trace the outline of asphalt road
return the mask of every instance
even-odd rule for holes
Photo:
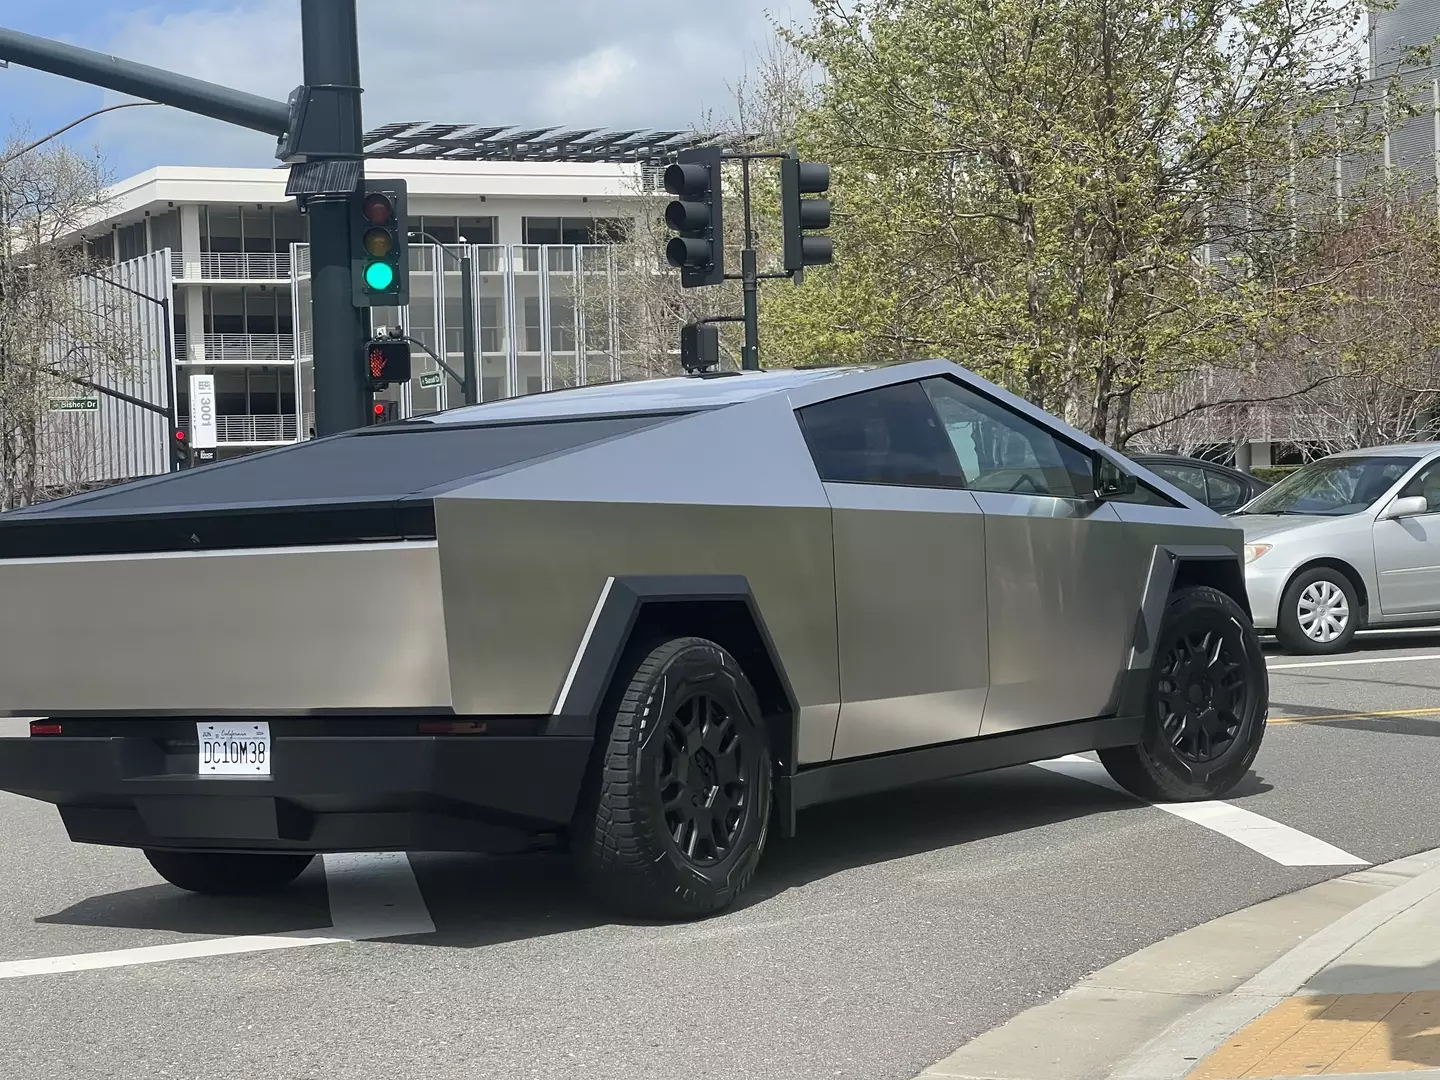
[[[1285,866],[1211,830],[1084,781],[1029,766],[804,812],[797,840],[773,846],[743,908],[685,927],[615,923],[590,907],[559,858],[414,857],[410,860],[434,933],[0,979],[0,1077],[11,1078],[465,1078],[891,1078],[906,1080],[965,1041],[1134,950],[1213,917],[1354,869],[1350,866]],[[1369,635],[1343,665],[1272,654],[1272,724],[1253,774],[1230,801],[1374,864],[1440,845],[1440,692],[1440,633]],[[326,870],[319,861],[284,895],[240,903],[189,896],[159,881],[138,853],[70,845],[52,809],[0,793],[0,975],[11,961],[324,928],[333,920]]]

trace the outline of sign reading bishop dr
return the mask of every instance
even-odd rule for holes
[[[191,375],[190,380],[190,445],[196,449],[213,449],[218,445],[218,425],[216,416],[215,379],[213,375]]]

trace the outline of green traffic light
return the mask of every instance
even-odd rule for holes
[[[375,262],[366,268],[364,275],[367,286],[374,291],[385,291],[393,285],[395,278],[395,272],[392,266],[385,262]]]

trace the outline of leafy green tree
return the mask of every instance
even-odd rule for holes
[[[1401,84],[1376,85],[1359,78],[1356,36],[1363,5],[1343,0],[815,0],[811,23],[781,32],[784,42],[820,73],[813,97],[796,110],[791,137],[803,156],[834,165],[836,263],[796,289],[769,289],[763,298],[766,363],[873,362],[946,354],[1104,439],[1123,445],[1139,426],[1136,401],[1212,366],[1249,370],[1297,340],[1298,329],[1342,300],[1343,278],[1318,253],[1346,214],[1371,211],[1384,200],[1384,183],[1348,175],[1342,207],[1336,205],[1335,162],[1375,162],[1383,130],[1403,115],[1410,97]]]

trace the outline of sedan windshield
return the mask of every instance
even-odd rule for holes
[[[1364,511],[1383,495],[1420,459],[1408,457],[1381,456],[1371,457],[1344,456],[1322,459],[1302,467],[1246,505],[1239,513],[1247,515],[1274,514],[1341,516]]]

